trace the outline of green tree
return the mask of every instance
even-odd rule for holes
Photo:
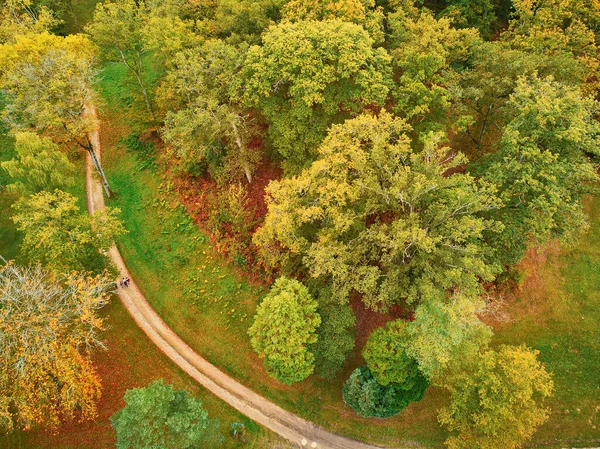
[[[188,449],[214,447],[221,442],[221,437],[217,434],[218,422],[211,420],[202,405],[201,401],[193,397],[186,390],[176,390],[170,385],[165,383],[161,380],[157,380],[147,387],[128,390],[125,394],[126,406],[110,417],[111,423],[117,434],[117,449],[142,449],[149,448],[162,449],[175,448]]]
[[[384,309],[393,303],[420,300],[423,291],[434,291],[444,298],[446,290],[458,286],[470,291],[478,291],[480,279],[493,280],[495,268],[487,263],[488,253],[481,240],[484,231],[496,229],[494,222],[480,218],[478,214],[498,207],[499,203],[489,186],[479,184],[469,175],[450,171],[465,163],[465,157],[439,144],[439,136],[432,135],[421,152],[415,152],[406,134],[411,129],[404,121],[384,112],[379,117],[364,115],[334,126],[319,149],[319,158],[298,176],[271,183],[268,189],[268,210],[264,224],[255,234],[254,240],[267,266],[280,267],[286,272],[303,272],[330,286],[337,301],[344,304],[353,290],[361,294],[365,303],[375,309]]]
[[[473,27],[478,29],[485,38],[490,38],[498,27],[497,23],[496,6],[494,0],[448,0],[446,8],[442,11],[442,15],[446,16],[452,19],[453,23],[457,26],[463,28]]]
[[[536,429],[548,419],[549,409],[544,406],[544,402],[553,392],[553,383],[551,377],[536,358],[539,352],[525,347],[501,346],[498,352],[491,350],[484,352],[473,362],[471,367],[456,374],[448,380],[449,389],[451,393],[451,404],[441,410],[439,418],[440,423],[447,426],[449,430],[458,434],[449,438],[446,443],[450,449],[462,449],[466,447],[476,447],[482,449],[495,449],[499,447],[510,449],[518,448],[533,435]]]
[[[584,194],[595,191],[599,178],[587,155],[600,156],[600,126],[593,116],[597,108],[597,103],[588,98],[582,98],[579,89],[558,83],[551,78],[542,79],[534,75],[519,78],[514,93],[507,104],[512,116],[505,128],[499,151],[484,161],[477,170],[486,178],[495,183],[504,202],[504,206],[493,213],[494,217],[504,223],[504,231],[489,236],[489,241],[497,250],[497,257],[500,262],[507,265],[517,263],[523,256],[528,244],[532,241],[541,245],[556,237],[570,242],[587,224],[582,202]]]
[[[309,21],[286,23],[271,27],[263,36],[263,47],[254,46],[249,49],[238,83],[237,96],[247,106],[254,106],[266,117],[269,127],[269,135],[274,146],[287,162],[286,169],[296,171],[314,158],[314,150],[322,140],[329,126],[359,112],[367,106],[383,105],[389,89],[391,75],[389,55],[382,49],[373,49],[373,40],[361,26],[337,20],[330,20],[321,22]]]
[[[483,42],[473,47],[472,54],[467,68],[458,72],[448,80],[448,90],[452,96],[452,109],[456,123],[454,126],[459,138],[462,134],[474,148],[474,153],[478,157],[494,148],[499,139],[498,129],[502,129],[508,120],[506,104],[514,90],[518,78],[536,73],[543,77],[551,75],[558,81],[571,85],[578,85],[584,82],[584,71],[582,65],[569,54],[563,54],[552,56],[515,49],[505,42]]]
[[[423,376],[419,376],[414,383],[411,383],[410,387],[406,388],[401,384],[392,383],[385,386],[378,384],[374,377],[366,366],[361,366],[354,371],[345,384],[343,390],[343,396],[344,402],[350,406],[355,412],[364,417],[369,417],[388,418],[397,414],[405,408],[412,402],[420,401],[423,397],[424,393],[428,386],[428,382]]]
[[[57,33],[62,35],[83,32],[83,26],[85,19],[88,14],[90,6],[78,0],[35,0],[34,3],[39,8],[40,6],[48,8],[54,15],[57,19],[59,23],[53,27]],[[98,0],[94,0],[95,4]]]
[[[420,376],[420,372],[417,363],[414,358],[410,357],[407,353],[408,334],[406,321],[399,319],[388,323],[385,327],[378,328],[370,334],[364,349],[363,350],[363,356],[371,373],[377,382],[382,386],[386,386],[392,383],[397,383],[406,386],[409,390]]]
[[[282,7],[282,21],[288,21],[292,22],[312,20],[313,21],[319,21],[336,19],[361,25],[366,29],[377,44],[383,43],[384,39],[383,25],[384,17],[382,8],[378,7],[376,9],[374,0],[290,0]]]
[[[288,0],[214,0],[214,7],[209,8],[202,23],[205,35],[220,38],[232,44],[241,44],[245,42],[251,44],[258,44],[262,33],[270,26],[280,21],[281,17],[281,7]]]
[[[308,345],[317,341],[316,330],[322,320],[317,312],[317,303],[311,296],[306,287],[296,280],[281,277],[275,281],[269,293],[263,300],[259,306],[253,324],[249,330],[252,345],[254,349],[264,360],[265,367],[270,374],[282,383],[291,384],[302,380],[309,376],[314,371],[314,356],[308,349]]]
[[[98,315],[98,310],[108,303],[108,280],[101,278],[91,279],[78,274],[62,275],[50,274],[39,267],[23,268],[10,263],[0,266],[0,429],[10,431],[16,428],[28,429],[34,426],[57,427],[62,421],[77,418],[81,421],[93,420],[96,416],[96,401],[100,396],[100,381],[90,359],[90,350],[104,345],[97,334],[104,329],[104,319]]]
[[[179,53],[174,59],[172,68],[161,85],[159,96],[163,109],[167,110],[164,127],[162,131],[165,141],[174,147],[179,158],[188,166],[201,164],[211,160],[211,174],[218,179],[219,172],[225,171],[225,178],[231,178],[243,173],[248,181],[252,183],[252,172],[260,157],[259,153],[250,149],[248,145],[256,131],[248,114],[230,98],[230,88],[233,78],[242,66],[243,52],[219,40],[208,40],[202,46]]]
[[[0,163],[1,167],[6,170],[14,182],[7,186],[9,190],[23,195],[38,192],[42,190],[50,191],[74,184],[74,176],[75,168],[68,158],[50,138],[40,138],[37,134],[26,132],[16,133],[15,149],[17,158]]]
[[[155,60],[168,68],[171,68],[172,61],[176,54],[187,49],[196,47],[202,43],[202,37],[196,34],[196,28],[193,18],[186,17],[187,3],[178,0],[156,1],[146,1],[147,10],[147,16],[141,31],[144,49],[151,51]]]
[[[143,1],[129,0],[118,0],[97,3],[93,19],[87,28],[93,41],[101,48],[106,58],[121,62],[128,68],[129,72],[135,79],[143,96],[147,113],[151,120],[155,122],[155,116],[151,103],[150,94],[145,79],[145,62],[144,55],[147,50],[144,39],[145,26],[150,15],[150,10]]]
[[[119,210],[108,208],[90,215],[82,213],[77,205],[77,199],[68,193],[57,190],[52,193],[43,191],[29,197],[22,198],[13,205],[15,212],[12,218],[19,231],[23,233],[22,250],[32,262],[37,262],[58,272],[67,272],[71,270],[101,272],[111,264],[105,253],[113,246],[115,238],[126,232],[122,224],[117,217]]]
[[[458,30],[453,28],[449,19],[443,18],[436,20],[431,13],[423,11],[416,18],[401,12],[391,13],[388,17],[390,32],[388,37],[392,48],[390,52],[396,75],[396,84],[391,94],[395,102],[394,112],[408,120],[411,125],[421,132],[444,129],[452,108],[451,100],[452,96],[448,89],[449,82],[456,73],[453,67],[466,64],[471,56],[472,49],[479,41],[478,33],[474,29]]]
[[[355,346],[354,339],[354,333],[356,318],[352,310],[348,304],[341,304],[333,299],[329,288],[320,288],[318,296],[319,307],[318,312],[322,321],[317,331],[318,339],[311,349],[315,356],[315,370],[318,375],[326,379],[333,379],[342,369],[348,357],[352,352]]]
[[[56,36],[45,32],[38,34],[29,34],[15,37],[15,42],[0,45],[0,87],[7,95],[7,101],[1,115],[16,129],[33,128],[40,134],[49,135],[59,142],[70,143],[74,141],[89,153],[102,180],[106,193],[110,197],[110,189],[99,161],[94,152],[89,135],[98,125],[95,114],[90,113],[96,102],[97,97],[93,89],[96,73],[96,48],[84,35]]]
[[[586,94],[597,94],[600,88],[600,79],[597,74],[600,67],[599,57],[600,53],[599,41],[600,5],[597,0],[545,0],[533,2],[529,0],[513,0],[514,12],[508,31],[502,34],[502,39],[509,43],[514,48],[521,49],[533,54],[543,54],[553,58],[559,58],[564,55],[569,55],[579,62],[583,68],[585,83],[584,87]]]
[[[438,383],[444,380],[444,375],[465,360],[469,360],[476,356],[482,347],[486,347],[492,336],[492,329],[480,321],[478,314],[485,312],[485,303],[478,297],[470,297],[458,292],[445,301],[425,299],[416,309],[414,320],[407,325],[408,339],[405,351],[417,361],[421,372],[434,383]]]

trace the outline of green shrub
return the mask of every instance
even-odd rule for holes
[[[391,383],[386,386],[379,385],[366,365],[361,366],[352,373],[343,388],[343,401],[361,416],[368,417],[388,418],[398,414],[412,402],[420,401],[429,385],[428,381],[420,373],[407,390],[403,384]]]

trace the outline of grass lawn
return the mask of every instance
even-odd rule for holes
[[[528,275],[518,300],[509,305],[509,312],[514,321],[498,330],[495,339],[497,343],[519,344],[523,342],[540,351],[540,358],[554,376],[555,392],[550,404],[552,411],[551,419],[535,434],[535,441],[558,447],[598,446],[600,442],[600,325],[600,216],[600,199],[587,200],[587,210],[591,219],[591,228],[573,248],[551,248],[533,256],[529,255],[524,263]]]
[[[118,197],[109,204],[122,209],[122,216],[129,233],[118,242],[122,253],[136,279],[142,280],[141,287],[147,298],[167,323],[179,332],[184,340],[210,361],[256,391],[274,400],[286,408],[336,431],[361,439],[394,443],[416,442],[439,444],[444,440],[444,434],[436,424],[435,408],[440,404],[440,395],[430,394],[421,403],[412,405],[401,416],[388,420],[363,420],[357,418],[341,399],[341,388],[350,371],[331,382],[312,377],[308,380],[292,387],[279,384],[267,375],[260,360],[251,349],[247,332],[259,300],[267,292],[264,287],[250,284],[224,263],[213,252],[206,238],[193,224],[183,209],[173,198],[167,182],[151,171],[136,169],[137,162],[135,156],[113,148],[106,159],[106,172]]]

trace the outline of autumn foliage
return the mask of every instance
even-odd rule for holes
[[[9,431],[16,427],[26,429],[35,426],[54,427],[64,420],[92,420],[96,415],[96,401],[100,396],[100,381],[90,359],[90,350],[103,346],[98,333],[104,329],[104,321],[96,312],[108,302],[107,280],[72,274],[60,277],[49,273],[39,267],[23,268],[10,263],[0,268],[0,427]]]

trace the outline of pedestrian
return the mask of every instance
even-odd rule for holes
[[[119,284],[121,288],[124,288],[124,278],[122,278],[121,280],[120,278]]]
[[[128,277],[126,277],[124,281],[125,286],[128,287],[130,283],[130,278]]]

